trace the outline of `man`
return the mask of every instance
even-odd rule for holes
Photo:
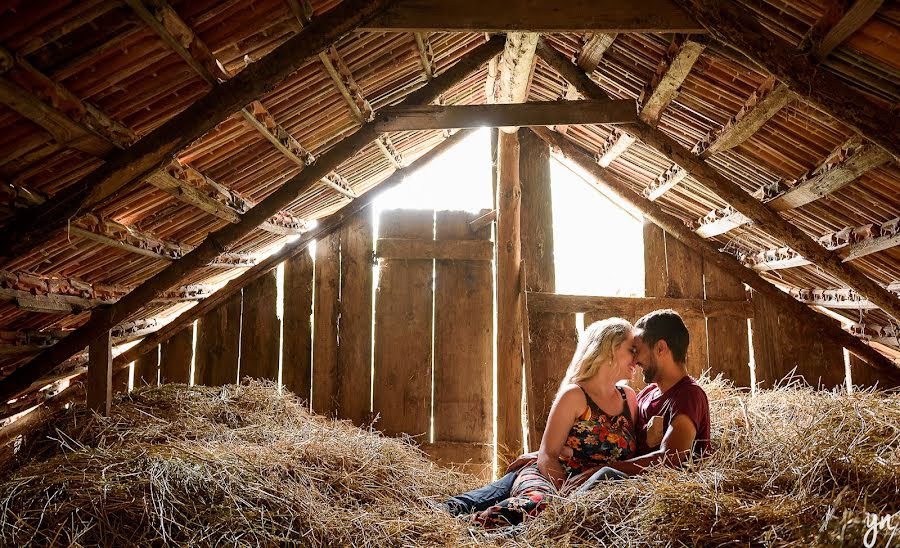
[[[686,356],[689,340],[689,333],[680,315],[672,310],[657,310],[641,318],[635,325],[638,333],[635,339],[635,364],[643,367],[645,382],[649,383],[637,397],[637,415],[635,423],[638,445],[638,457],[610,465],[589,470],[569,480],[566,486],[569,490],[579,486],[579,491],[586,491],[604,479],[618,479],[641,473],[647,468],[661,463],[670,466],[679,466],[693,455],[698,457],[709,451],[709,409],[706,394],[687,373]],[[537,456],[535,452],[520,457],[509,466],[507,474],[492,484],[451,498],[444,505],[454,515],[468,514],[480,511],[508,497],[518,470]]]

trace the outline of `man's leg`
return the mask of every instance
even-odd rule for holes
[[[611,480],[621,480],[627,478],[629,475],[609,467],[603,467],[595,473],[578,488],[577,493],[583,493],[588,491],[595,487],[599,482]]]
[[[507,474],[496,481],[485,486],[450,498],[445,503],[450,513],[454,515],[463,515],[481,511],[501,501],[510,497],[511,491],[517,475],[517,470]]]

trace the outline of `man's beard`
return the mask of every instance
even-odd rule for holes
[[[643,374],[644,382],[648,384],[654,382],[657,372],[657,365],[654,357],[651,356],[647,364],[643,366]]]

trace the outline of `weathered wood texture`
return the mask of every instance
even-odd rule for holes
[[[381,263],[375,303],[375,326],[373,411],[381,417],[376,427],[391,435],[401,434],[419,435],[428,433],[431,413],[432,361],[432,278],[433,260],[419,260],[385,259]],[[392,210],[382,212],[379,235],[384,237],[433,239],[434,212],[430,210]]]
[[[381,110],[373,123],[379,132],[390,132],[433,129],[475,128],[486,126],[497,127],[553,125],[615,124],[634,122],[637,118],[637,108],[634,100],[622,100],[600,101],[584,100],[580,101],[547,101],[507,104],[475,105],[432,105],[401,107],[387,107]]]
[[[194,383],[210,386],[218,386],[235,383],[238,379],[238,367],[241,333],[242,292],[238,291],[224,303],[201,317],[198,321]]]
[[[139,388],[147,386],[158,386],[159,352],[159,345],[156,348],[144,354],[137,359],[134,366],[133,385],[134,388]]]
[[[874,386],[880,389],[890,389],[900,387],[900,381],[895,380],[881,374],[854,355],[850,354],[851,379],[853,385],[858,387],[869,388]]]
[[[312,410],[320,414],[331,415],[337,411],[337,388],[338,384],[337,359],[340,276],[340,231],[317,241],[316,249],[313,321],[314,329],[312,353],[313,357],[312,376]]]
[[[532,132],[519,132],[520,147],[519,170],[521,189],[521,228],[522,256],[526,271],[526,290],[552,293],[556,291],[555,274],[552,204],[549,147]],[[528,351],[526,367],[530,367],[530,387],[526,385],[526,411],[529,415],[529,426],[534,425],[534,439],[529,440],[529,449],[535,449],[544,429],[552,400],[574,347],[575,338],[575,314],[530,314],[522,320],[528,324],[525,342]],[[569,354],[557,354],[568,351],[569,343],[573,343]]]
[[[754,291],[751,298],[757,311],[752,323],[754,350],[754,360],[756,364],[756,381],[764,387],[769,388],[795,370],[795,374],[803,377],[809,385],[830,388],[841,385],[844,381],[844,363],[842,347],[824,332],[795,316],[772,304],[771,298]]]
[[[387,259],[413,259],[476,260],[489,261],[493,260],[493,246],[490,242],[463,240],[423,240],[396,238],[379,238],[378,245],[377,257]]]
[[[128,366],[121,369],[114,367],[112,382],[112,389],[113,393],[120,392],[128,392],[129,388],[129,382],[133,366],[130,363]]]
[[[499,460],[502,466],[521,452],[523,444],[521,416],[523,382],[521,301],[523,293],[520,283],[521,254],[520,225],[521,192],[519,168],[520,150],[517,133],[508,133],[501,131],[498,140],[498,189],[497,193],[498,211],[497,252],[497,323],[498,327],[497,346],[497,437]]]
[[[280,325],[276,312],[277,286],[275,272],[270,272],[246,287],[243,292],[242,325],[241,333],[239,373],[241,378],[248,377],[278,381],[279,363]]]
[[[337,352],[338,385],[336,393],[338,416],[343,419],[349,419],[359,426],[369,420],[371,393],[373,286],[373,215],[358,215],[341,228],[340,289],[339,345]]]
[[[109,415],[111,405],[112,385],[112,357],[111,338],[108,332],[107,335],[99,338],[92,342],[89,348],[89,356],[86,403],[88,408],[97,413],[104,416]]]
[[[457,468],[473,475],[487,482],[493,480],[492,473],[493,447],[490,443],[486,444],[459,442],[438,441],[433,443],[424,443],[419,446],[432,460],[443,466]]]
[[[509,31],[557,32],[572,31],[611,32],[703,32],[702,28],[687,14],[667,0],[648,0],[628,4],[610,0],[579,0],[553,4],[553,9],[536,9],[534,3],[520,0],[465,0],[459,1],[439,0],[400,0],[393,3],[379,16],[363,24],[362,28],[370,30],[409,31],[455,31],[478,32]]]
[[[312,312],[314,265],[310,252],[304,251],[286,261],[284,277],[284,296],[282,382],[285,387],[303,400],[310,401],[312,372]]]
[[[435,440],[451,442],[472,442],[491,444],[493,436],[492,386],[493,380],[493,309],[492,268],[490,263],[482,261],[437,260],[435,264],[434,365],[434,396],[433,411]],[[436,216],[436,239],[460,239],[468,238],[489,241],[491,229],[487,226],[476,233],[471,232],[468,223],[473,217],[464,211],[437,211]],[[480,464],[490,463],[490,458]]]
[[[707,317],[706,321],[709,365],[713,374],[721,372],[737,386],[746,387],[751,386],[751,375],[749,361],[748,321],[744,318],[726,317]],[[746,303],[747,297],[744,284],[709,262],[704,262],[704,279],[706,299],[732,300],[736,302]]]
[[[590,315],[585,319],[593,321],[617,315],[627,319],[636,319],[655,310],[668,308],[673,309],[683,316],[714,318],[735,318],[745,320],[754,316],[752,303],[748,299],[740,300],[717,300],[662,297],[618,297],[573,295],[533,292],[529,292],[527,296],[529,301],[529,310],[535,313],[584,313]]]
[[[194,333],[193,326],[189,325],[161,345],[160,372],[160,383],[181,383],[188,384],[191,379],[191,363],[193,356],[193,343]]]

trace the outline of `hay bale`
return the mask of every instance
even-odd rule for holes
[[[887,515],[900,510],[900,395],[881,392],[821,392],[795,384],[764,391],[752,398],[719,380],[702,379],[711,401],[714,455],[686,470],[659,469],[637,478],[604,484],[590,494],[560,499],[511,538],[488,535],[433,509],[429,503],[478,484],[475,478],[435,467],[412,444],[311,414],[291,394],[280,394],[272,384],[252,383],[215,388],[168,385],[136,391],[117,400],[110,418],[91,416],[80,406],[57,415],[28,438],[15,457],[0,464],[0,544],[285,545],[558,545],[809,545],[860,544],[866,529],[866,512]]]

